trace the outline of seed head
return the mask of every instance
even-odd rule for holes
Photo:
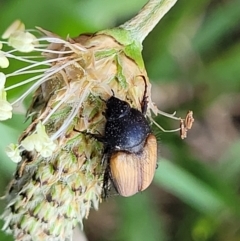
[[[97,209],[102,198],[103,174],[106,167],[102,161],[104,145],[87,133],[103,135],[106,121],[104,114],[107,100],[114,94],[118,99],[128,102],[131,107],[141,111],[141,104],[143,96],[147,95],[148,107],[146,117],[155,123],[151,117],[151,113],[164,115],[182,121],[182,119],[159,111],[151,100],[151,88],[142,57],[142,41],[153,27],[151,19],[155,25],[165,13],[172,7],[176,0],[168,1],[162,1],[150,0],[137,17],[116,29],[108,30],[89,35],[83,34],[75,38],[64,39],[48,31],[41,29],[27,31],[24,24],[18,20],[9,27],[2,37],[0,44],[0,68],[7,68],[12,58],[27,63],[27,66],[8,74],[0,73],[0,120],[5,120],[12,117],[12,112],[28,95],[32,95],[32,101],[27,112],[27,118],[31,118],[31,123],[21,135],[17,143],[8,145],[7,154],[18,165],[6,196],[7,205],[4,212],[1,216],[5,223],[3,229],[7,232],[13,234],[16,241],[46,241],[63,241],[72,239],[72,231],[78,223],[82,224],[83,218],[87,218],[91,207]],[[7,91],[27,84],[33,83],[21,96],[12,102],[7,101]],[[21,82],[5,88],[5,83],[10,78],[17,75],[24,76]],[[192,119],[183,123],[190,130]],[[3,51],[6,44],[14,49],[7,52]],[[28,56],[29,51],[32,55]],[[30,77],[26,78],[29,73]]]
[[[94,138],[85,133],[103,133],[106,120],[103,114],[105,110],[105,101],[112,96],[112,91],[120,99],[128,101],[132,107],[141,110],[141,101],[144,95],[145,85],[144,78],[147,82],[149,107],[148,113],[150,117],[150,110],[158,111],[151,101],[150,86],[144,67],[139,65],[127,55],[125,47],[114,38],[104,33],[99,33],[91,35],[81,35],[76,38],[63,39],[54,34],[39,28],[40,37],[34,37],[26,31],[23,24],[18,23],[21,27],[4,35],[8,40],[7,44],[13,47],[15,51],[40,53],[39,60],[34,60],[24,56],[19,57],[10,52],[3,52],[6,59],[16,58],[20,61],[29,62],[28,66],[6,75],[1,74],[2,99],[7,106],[1,105],[0,114],[5,113],[5,119],[9,118],[12,108],[24,100],[26,96],[34,92],[32,102],[27,113],[27,117],[32,119],[32,123],[21,135],[17,144],[11,144],[7,150],[7,154],[14,162],[18,162],[18,166],[6,197],[8,204],[2,216],[5,222],[3,229],[13,234],[16,240],[64,240],[71,239],[73,229],[77,223],[82,223],[82,219],[87,217],[92,206],[97,209],[101,198],[103,180],[104,166],[102,165],[103,145]],[[30,82],[34,84],[21,96],[10,104],[6,98],[6,91]],[[36,73],[36,75],[13,86],[4,89],[5,80],[12,76]]]

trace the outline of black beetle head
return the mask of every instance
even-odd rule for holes
[[[106,108],[105,116],[107,120],[113,120],[121,118],[121,117],[126,115],[130,110],[131,109],[130,105],[126,102],[119,99],[113,96],[107,100],[106,104],[107,110]]]

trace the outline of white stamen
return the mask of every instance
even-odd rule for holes
[[[0,53],[0,68],[7,68],[9,66],[9,62],[7,58],[1,50]]]
[[[7,91],[18,87],[24,85],[40,78],[44,76],[44,74],[36,76],[35,76],[24,81],[18,83],[14,85],[10,86],[6,88],[5,87],[5,91]]]
[[[46,41],[52,43],[66,44],[69,43],[65,40],[60,38],[48,37],[49,36],[45,37],[41,37],[40,36],[39,41]]]
[[[0,91],[4,89],[5,84],[6,80],[6,75],[4,73],[0,72]]]
[[[164,132],[175,132],[180,131],[180,128],[169,130],[167,130],[165,129],[152,119],[152,117],[148,118],[152,121],[150,122],[153,122],[158,128]]]
[[[31,92],[35,90],[43,83],[49,79],[51,78],[49,76],[45,76],[43,75],[44,77],[34,84],[21,96],[13,102],[10,104],[13,106],[17,104],[18,102],[21,103]]]
[[[16,75],[16,74],[21,72],[32,68],[35,67],[43,65],[45,65],[49,66],[51,62],[54,62],[67,59],[67,57],[62,57],[60,58],[59,58],[47,60],[40,62],[34,61],[34,64],[27,66],[12,73],[7,75],[8,76],[12,76]]]
[[[28,32],[24,32],[20,30],[19,30],[12,33],[9,38],[8,44],[14,48],[21,52],[29,52],[33,51],[36,45],[38,45],[38,41],[36,37],[32,34]]]
[[[174,116],[176,115],[176,111],[172,114],[170,114],[160,110],[158,110],[157,113],[163,116],[176,120],[181,120],[181,118]]]
[[[25,25],[19,20],[17,20],[13,22],[7,29],[3,34],[2,37],[2,39],[8,39],[13,33],[17,31],[22,31],[22,33],[25,29]]]
[[[52,135],[51,139],[54,140],[58,138],[66,129],[69,126],[73,119],[76,115],[85,99],[89,93],[89,88],[90,90],[91,83],[89,83],[84,89],[83,93],[80,96],[82,97],[79,100],[78,104],[74,107],[73,107],[71,112],[68,116],[68,117],[64,122],[60,128]]]
[[[40,41],[46,41],[52,43],[66,44],[65,45],[66,47],[70,47],[69,48],[74,50],[75,48],[81,51],[82,51],[86,52],[87,50],[86,48],[81,46],[78,44],[74,44],[70,43],[67,41],[59,38],[47,37],[43,37],[38,39]]]
[[[5,151],[7,155],[12,161],[16,163],[20,162],[22,158],[21,159],[20,153],[19,146],[18,146],[14,144],[10,144],[6,149]]]
[[[0,120],[3,121],[1,120],[6,120],[12,118],[12,107],[8,101],[6,99],[6,94],[5,96],[3,92],[2,96],[3,94],[3,98],[0,99]]]
[[[33,70],[23,71],[18,73],[14,72],[16,73],[7,74],[7,77],[12,76],[20,75],[29,74],[43,72],[45,72],[49,69],[35,69]]]
[[[40,49],[36,48],[33,50],[45,53],[49,53],[62,54],[70,54],[74,52],[69,50],[70,51],[58,51],[57,49],[57,51],[45,49]]]
[[[34,61],[27,59],[29,58],[22,56],[24,57],[20,56],[14,55],[10,53],[10,51],[9,52],[5,52],[6,56],[6,57],[19,60],[20,61],[30,63],[34,63],[32,64],[36,63],[40,63],[38,61]],[[16,52],[16,50],[12,51],[11,52]],[[38,56],[42,58],[44,57],[40,56]]]
[[[45,130],[45,126],[40,122],[39,122],[36,127],[36,128],[35,132],[30,135],[29,135],[21,142],[21,146],[27,150],[28,151],[32,151],[35,149],[42,157],[46,158],[51,156],[57,145],[50,139]]]
[[[68,66],[72,64],[76,61],[79,61],[81,58],[77,59],[74,60],[70,61],[60,66],[53,66],[53,67],[48,70],[50,71],[45,72],[45,73],[41,79],[30,87],[25,93],[12,103],[12,105],[16,105],[15,104],[24,100],[28,94],[29,94],[34,90],[36,89],[43,83],[47,80],[49,79],[56,73]]]

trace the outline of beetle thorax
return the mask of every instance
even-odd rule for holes
[[[117,118],[111,120],[109,119],[106,124],[105,131],[105,137],[108,143],[108,147],[113,151],[116,150],[127,151],[133,153],[135,153],[141,150],[144,144],[147,137],[151,131],[149,125],[147,121],[140,111],[135,109],[131,108],[127,114]]]

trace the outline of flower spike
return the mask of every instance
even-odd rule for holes
[[[151,17],[147,17],[146,13],[154,15],[154,25],[160,18],[155,16],[161,14],[161,18],[177,0],[150,0],[139,15],[144,13],[144,18],[138,17],[115,29],[102,31],[91,35],[82,34],[75,38],[64,39],[54,34],[39,28],[35,36],[27,31],[21,22],[17,21],[3,34],[3,38],[9,40],[0,42],[11,46],[13,50],[6,52],[0,56],[0,66],[7,66],[5,57],[9,60],[13,58],[28,64],[28,65],[9,74],[0,73],[0,120],[10,118],[12,114],[12,106],[22,102],[25,97],[34,92],[30,106],[27,112],[27,116],[32,122],[21,135],[18,144],[11,144],[7,150],[7,154],[13,161],[18,163],[15,174],[6,197],[8,203],[1,217],[5,223],[3,229],[7,232],[13,234],[15,240],[56,241],[72,240],[72,231],[78,223],[82,224],[83,218],[87,218],[91,207],[97,208],[102,200],[102,191],[105,165],[102,161],[104,150],[103,144],[86,133],[95,133],[104,134],[106,119],[103,114],[106,107],[106,100],[112,96],[112,91],[120,99],[129,103],[131,107],[140,111],[142,110],[141,100],[146,93],[148,104],[146,116],[151,121],[151,113],[160,113],[152,101],[150,91],[151,87],[141,54],[143,37],[148,33],[135,34],[134,21],[143,19],[148,21],[147,28],[141,28],[140,31],[148,31],[152,29],[150,23]],[[33,85],[21,96],[10,104],[6,98],[6,91],[22,86],[28,83]],[[25,76],[20,83],[4,88],[5,81],[12,76]],[[27,56],[26,53],[34,51],[34,56]],[[190,127],[191,123],[187,121],[184,125]],[[14,54],[21,51],[22,55]],[[145,26],[143,23],[137,26]],[[26,77],[29,73],[30,77]]]

